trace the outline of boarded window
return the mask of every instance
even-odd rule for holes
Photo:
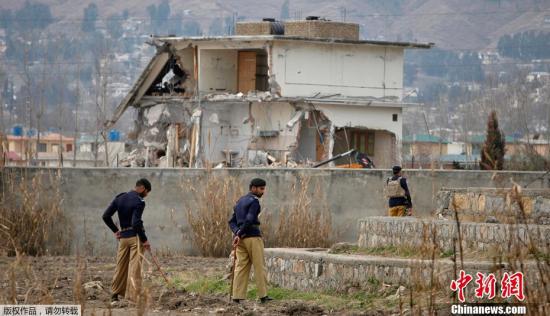
[[[369,156],[374,156],[375,140],[375,131],[353,131],[351,134],[351,146],[360,152],[365,153]]]
[[[239,92],[245,93],[256,90],[256,71],[257,67],[256,62],[256,52],[241,51],[238,55],[238,88]]]

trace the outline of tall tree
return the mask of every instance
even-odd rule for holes
[[[184,24],[184,29],[183,31],[185,35],[190,36],[200,36],[202,33],[201,27],[199,23],[197,21],[191,20],[193,21],[189,21]]]
[[[98,9],[96,4],[94,3],[90,3],[84,10],[84,16],[81,27],[82,31],[85,32],[90,33],[95,31],[95,25],[98,15]]]
[[[288,20],[290,17],[289,0],[286,0],[281,7],[280,18],[282,20]]]
[[[150,26],[151,30],[155,35],[156,33],[157,27],[157,8],[155,4],[151,4],[146,8],[150,18]]]
[[[120,38],[123,34],[123,30],[122,23],[123,16],[116,14],[111,14],[107,20],[107,29],[112,39],[116,40]]]
[[[224,34],[223,23],[222,19],[217,19],[217,18],[213,20],[212,21],[209,27],[208,35],[213,36],[220,36]]]
[[[156,17],[157,19],[157,25],[164,25],[167,23],[170,16],[170,5],[168,0],[163,0],[163,2],[157,6],[157,15]]]
[[[505,137],[499,127],[496,111],[492,111],[488,117],[487,126],[487,133],[481,156],[480,168],[483,170],[502,170],[504,165],[505,145]]]
[[[17,22],[19,29],[23,31],[27,31],[33,29],[43,29],[45,28],[54,21],[51,13],[50,8],[47,4],[39,3],[40,2],[32,3],[27,0],[22,8],[15,12],[15,19]]]

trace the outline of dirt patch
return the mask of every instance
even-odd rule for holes
[[[26,257],[17,262],[15,258],[0,257],[0,303],[37,304],[82,304],[86,315],[125,315],[137,313],[141,310],[146,310],[148,315],[199,315],[206,314],[229,315],[309,315],[340,314],[344,311],[326,311],[321,307],[309,302],[297,300],[275,301],[265,304],[250,300],[237,304],[230,302],[227,295],[217,294],[209,295],[186,291],[182,288],[167,287],[154,266],[144,262],[144,286],[147,297],[144,306],[135,306],[123,300],[118,306],[110,306],[110,286],[115,267],[114,258],[95,257],[91,258],[61,257]],[[176,258],[160,258],[161,265],[170,279],[182,274],[200,277],[222,275],[226,269],[227,259],[191,257],[180,257]]]

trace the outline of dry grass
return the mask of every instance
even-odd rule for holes
[[[311,248],[316,247],[327,248],[331,246],[334,236],[331,217],[324,193],[318,185],[311,189],[311,178],[308,176],[301,176],[291,185],[290,190],[291,201],[289,209],[281,208],[276,229],[269,229],[265,232],[266,244],[271,247],[282,247]]]
[[[14,170],[3,169],[1,176],[2,188],[0,194],[0,250],[12,256],[18,253],[30,255],[54,255],[67,254],[70,248],[71,232],[71,226],[62,209],[62,195],[60,189],[61,179],[59,173],[35,172],[32,176],[26,169]]]
[[[506,271],[522,271],[525,276],[525,290],[526,300],[522,302],[502,299],[498,295],[492,300],[473,298],[473,291],[475,285],[467,287],[467,302],[506,303],[513,303],[528,304],[528,313],[534,315],[548,315],[550,311],[550,256],[546,255],[550,252],[548,244],[541,249],[540,242],[535,242],[536,235],[540,235],[540,231],[528,229],[528,222],[524,204],[526,200],[522,194],[521,186],[514,183],[512,187],[500,190],[502,195],[511,197],[514,205],[506,210],[507,220],[501,225],[510,225],[509,235],[496,249],[482,253],[467,253],[463,248],[461,223],[477,219],[470,216],[462,216],[454,204],[454,219],[458,227],[457,235],[454,239],[454,251],[444,254],[454,262],[452,274],[456,280],[459,271],[463,268],[465,258],[479,260],[493,261],[493,266],[491,270],[499,281]],[[434,314],[440,311],[448,312],[448,304],[458,302],[455,292],[451,293],[448,289],[449,284],[443,284],[438,279],[435,268],[437,260],[441,260],[437,255],[441,250],[438,246],[437,234],[436,230],[425,230],[423,246],[418,251],[421,258],[430,262],[412,269],[409,277],[409,298],[404,297],[400,304],[401,312],[405,306],[415,314]],[[503,187],[503,178],[494,177],[496,187]],[[522,229],[526,232],[527,238],[522,237]],[[426,278],[426,270],[430,274]]]
[[[7,271],[2,271],[9,283],[9,287],[8,290],[0,295],[0,304],[54,304],[53,294],[51,291],[52,287],[42,281],[29,262],[29,258],[21,254],[17,254],[16,260],[9,264]],[[22,288],[25,289],[24,294],[18,294],[18,289]]]
[[[323,192],[318,185],[312,188],[310,177],[299,177],[290,187],[289,195],[291,198],[288,209],[282,208],[277,216],[264,208],[260,216],[262,234],[267,247],[329,247],[334,236],[331,217]],[[231,251],[232,234],[228,226],[228,221],[232,213],[235,203],[245,192],[245,187],[234,177],[215,177],[212,172],[207,172],[204,179],[200,179],[201,185],[187,183],[182,186],[192,201],[197,201],[196,207],[187,207],[187,217],[192,235],[192,239],[202,255],[210,257],[227,257]]]
[[[231,232],[228,226],[228,221],[231,215],[235,203],[244,193],[242,186],[235,177],[225,177],[221,178],[215,177],[213,173],[208,171],[200,182],[203,184],[199,186],[195,183],[184,183],[183,188],[187,196],[197,202],[196,208],[190,207],[186,209],[188,222],[191,229],[192,239],[202,256],[211,257],[223,257],[229,255],[232,238]]]

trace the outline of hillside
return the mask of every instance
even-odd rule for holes
[[[289,14],[291,18],[310,15],[319,15],[334,20],[346,20],[360,23],[367,37],[377,38],[426,41],[435,42],[439,47],[453,49],[479,49],[495,47],[499,37],[503,35],[531,29],[550,29],[550,22],[544,23],[545,17],[550,17],[550,1],[536,0],[513,1],[509,0],[340,0],[320,0],[316,1],[300,0],[289,0]],[[195,0],[179,1],[169,0],[171,17],[180,13],[184,21],[193,20],[199,22],[203,30],[207,30],[213,20],[231,16],[236,12],[240,19],[251,20],[267,17],[279,17],[284,0],[268,1],[240,0]],[[83,17],[83,10],[91,3],[95,3],[99,9],[99,21],[113,14],[119,14],[127,9],[130,17],[148,22],[149,16],[146,7],[162,1],[139,0],[127,1],[97,0],[40,0],[49,5],[55,18],[65,26],[77,24],[75,28],[64,28],[64,30],[77,29]],[[17,9],[23,5],[24,1],[1,1],[0,9]]]

